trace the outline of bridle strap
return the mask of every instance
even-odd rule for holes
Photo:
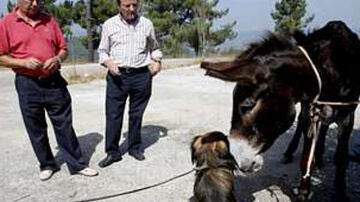
[[[319,73],[317,69],[307,52],[302,46],[298,46],[298,47],[306,58],[310,64],[316,76],[318,83],[319,90],[315,97],[314,98],[312,102],[312,103],[317,102],[321,92],[322,86],[321,78]]]

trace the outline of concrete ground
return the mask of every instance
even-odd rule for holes
[[[104,149],[104,139],[105,117],[104,113],[105,89],[105,80],[98,80],[83,84],[76,84],[68,86],[73,100],[73,109],[74,125],[84,154],[87,158],[91,167],[99,170],[100,176],[90,178],[77,175],[69,175],[61,153],[57,148],[52,129],[49,123],[49,136],[53,151],[61,168],[49,181],[41,182],[38,177],[39,171],[37,162],[24,128],[18,105],[17,95],[14,88],[13,80],[14,74],[10,71],[0,71],[0,154],[1,158],[0,169],[0,201],[83,201],[89,199],[117,194],[162,182],[192,169],[189,146],[193,136],[210,131],[217,130],[227,133],[230,121],[232,88],[234,84],[225,82],[204,76],[204,72],[197,65],[178,69],[166,69],[153,79],[153,95],[145,113],[142,130],[146,159],[142,162],[137,161],[127,155],[123,137],[120,145],[124,154],[123,160],[104,169],[100,169],[97,164],[105,156]],[[281,202],[293,201],[291,191],[296,185],[299,179],[299,152],[296,153],[295,162],[288,165],[281,165],[280,160],[291,136],[285,133],[265,155],[265,164],[262,170],[246,177],[238,177],[235,184],[238,201]],[[110,198],[105,201],[137,202],[162,202],[193,201],[192,190],[194,177],[192,173],[162,185],[142,191]],[[333,128],[328,136],[324,170],[316,171],[314,177],[314,194],[313,201],[331,201],[333,194],[332,184],[334,169],[332,161],[336,139]],[[349,169],[348,190],[351,201],[360,201],[360,165],[351,162]],[[125,137],[127,130],[127,115],[126,113],[123,131]],[[292,133],[294,126],[288,132]]]

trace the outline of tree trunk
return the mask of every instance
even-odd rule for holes
[[[87,29],[88,47],[88,62],[94,62],[94,49],[93,45],[92,28],[92,22],[91,5],[91,0],[87,0],[86,3],[86,13]]]

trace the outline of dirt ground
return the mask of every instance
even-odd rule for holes
[[[104,139],[105,117],[104,113],[105,89],[105,80],[98,80],[83,84],[76,84],[68,86],[73,100],[74,125],[84,154],[89,161],[90,166],[99,170],[100,176],[89,178],[77,175],[69,175],[66,165],[63,161],[61,151],[57,148],[52,129],[49,123],[49,135],[54,154],[61,168],[49,181],[43,182],[38,179],[38,164],[25,131],[19,110],[17,96],[14,88],[13,73],[9,71],[0,71],[0,132],[0,154],[2,160],[0,164],[0,201],[83,201],[89,199],[117,194],[162,182],[192,169],[189,146],[193,136],[210,131],[217,130],[227,133],[230,121],[232,88],[234,84],[225,82],[204,76],[204,72],[196,65],[188,67],[165,70],[153,80],[153,94],[144,117],[142,133],[146,158],[143,162],[136,161],[126,153],[126,141],[122,138],[121,147],[124,154],[123,160],[104,169],[100,169],[97,164],[105,155],[104,150]],[[258,172],[245,177],[237,177],[236,182],[236,194],[239,201],[244,202],[285,202],[294,200],[291,190],[297,185],[299,178],[299,150],[296,154],[294,163],[286,165],[280,163],[281,156],[287,146],[294,129],[294,125],[289,131],[276,141],[274,146],[265,154],[265,163],[263,168]],[[192,173],[156,187],[135,193],[126,194],[108,199],[103,201],[140,202],[155,202],[194,201],[192,191],[194,176]],[[321,170],[315,172],[313,183],[314,195],[311,201],[332,201],[334,191],[332,186],[334,169],[332,161],[336,143],[335,126],[330,131],[326,141],[325,167]],[[351,162],[348,172],[348,193],[352,202],[360,201],[360,165]],[[123,132],[125,137],[127,130],[127,114],[126,114]]]

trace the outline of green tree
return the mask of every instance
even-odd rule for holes
[[[82,28],[87,29],[89,25],[89,27],[88,36],[83,37],[80,39],[83,45],[88,48],[92,49],[94,47],[98,47],[100,40],[101,27],[104,22],[110,17],[118,13],[118,9],[117,5],[116,0],[90,0],[92,1],[84,0],[78,0],[74,5],[74,22],[79,24]],[[87,15],[86,8],[86,3],[90,3],[90,15]],[[88,50],[89,54],[93,54],[93,50]],[[93,56],[88,59],[93,58]]]
[[[9,0],[7,4],[7,8],[8,12],[11,12],[16,5],[17,4],[13,3]]]
[[[68,40],[68,36],[72,36],[73,32],[72,34],[71,25],[72,25],[74,16],[73,3],[71,0],[65,0],[64,2],[57,4],[55,4],[56,0],[43,0],[44,6],[45,11],[51,14],[57,21],[59,25],[63,31]]]
[[[174,56],[175,57],[181,55],[184,44],[188,47],[192,48],[196,55],[202,55],[214,47],[222,44],[225,40],[234,38],[236,35],[233,29],[236,23],[235,21],[229,24],[224,25],[217,29],[213,29],[213,25],[215,20],[227,15],[228,9],[220,11],[215,9],[219,1],[220,0],[144,0],[144,14],[152,20],[156,29],[157,36],[161,42],[162,48],[166,55]]]
[[[306,0],[282,0],[280,1],[275,3],[275,11],[271,12],[272,17],[275,22],[275,32],[285,35],[289,35],[293,34],[295,30],[301,30],[307,26],[314,18],[314,15],[309,16],[311,17],[304,18],[306,14]]]

